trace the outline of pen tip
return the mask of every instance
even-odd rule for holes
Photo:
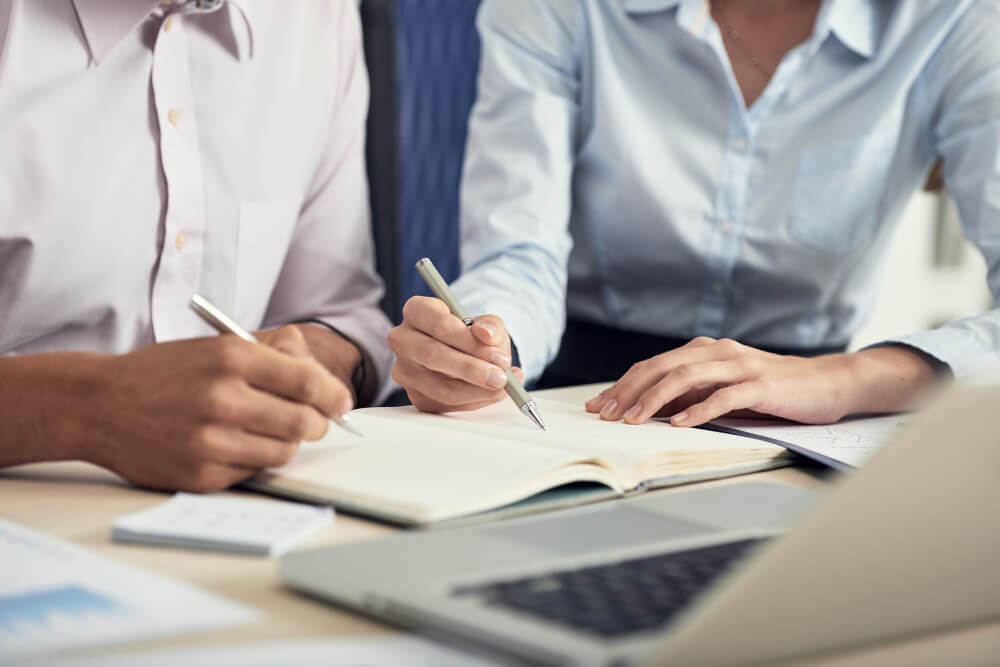
[[[532,401],[531,403],[525,404],[523,410],[528,417],[543,431],[548,431],[545,424]]]
[[[363,434],[359,428],[345,415],[341,416],[336,416],[331,419],[340,427],[358,437],[363,437]]]

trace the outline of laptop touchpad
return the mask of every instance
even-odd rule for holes
[[[672,517],[659,516],[625,507],[553,517],[541,520],[496,526],[485,531],[490,535],[520,544],[561,554],[572,554],[638,545],[673,538],[683,538],[717,531],[718,529]]]

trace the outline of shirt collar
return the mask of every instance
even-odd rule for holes
[[[159,3],[155,0],[73,0],[74,5],[94,64],[99,65],[124,38],[149,16]],[[227,12],[232,37],[222,40],[238,59],[242,61],[253,57],[253,35],[250,10],[246,0],[227,0],[226,5],[221,11]]]
[[[881,0],[824,0],[824,6],[817,20],[817,33],[824,31],[834,34],[843,44],[856,53],[869,59],[874,53],[878,40],[880,20],[880,13],[877,5]],[[700,5],[707,7],[707,0],[622,0],[626,12],[635,14],[659,12],[668,10],[681,5],[681,13],[694,14],[695,6]]]
[[[92,63],[99,64],[121,40],[142,22],[156,6],[156,0],[74,0],[74,6],[90,52]]]
[[[872,57],[876,49],[880,33],[881,13],[877,5],[881,4],[880,0],[830,0],[829,12],[827,16],[827,26],[830,32],[836,36],[838,40],[848,48],[866,59]]]

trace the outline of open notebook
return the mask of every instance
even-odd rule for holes
[[[636,426],[602,421],[576,404],[553,400],[535,399],[549,429],[541,432],[507,401],[474,412],[439,415],[421,413],[412,407],[360,409],[350,415],[365,436],[361,439],[332,428],[323,441],[304,444],[291,464],[267,471],[247,483],[251,488],[310,501],[328,502],[344,509],[407,525],[434,523],[509,506],[551,489],[578,482],[594,483],[579,494],[548,494],[553,503],[569,504],[669,485],[756,471],[787,465],[793,457],[786,449],[760,440],[706,430],[676,428],[659,421]],[[553,504],[535,502],[532,511]],[[513,512],[528,511],[523,503]]]

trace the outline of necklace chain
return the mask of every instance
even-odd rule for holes
[[[729,38],[732,43],[739,48],[748,61],[752,69],[760,75],[765,82],[770,80],[773,72],[764,67],[760,60],[747,45],[741,34],[730,24],[728,20],[723,14],[725,4],[724,0],[710,0],[711,4],[715,6],[718,12],[716,12],[719,25]]]

